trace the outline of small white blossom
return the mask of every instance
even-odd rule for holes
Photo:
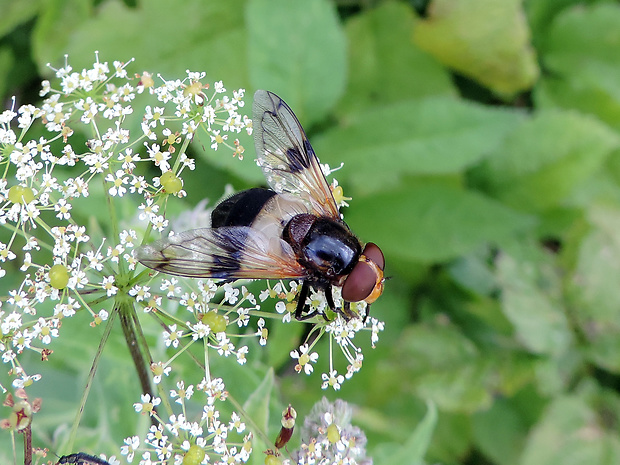
[[[334,390],[339,390],[341,386],[345,379],[343,375],[339,375],[336,370],[332,370],[328,373],[323,373],[322,375],[323,383],[321,387],[322,389],[326,389],[330,386],[334,388]]]
[[[69,213],[72,207],[72,205],[68,203],[65,199],[60,199],[54,208],[57,213],[56,217],[60,219],[67,220],[71,218],[71,214]]]
[[[112,183],[112,186],[107,190],[111,196],[116,196],[121,197],[127,192],[127,188],[123,187],[128,183],[129,178],[126,175],[125,171],[121,170],[117,170],[114,175],[110,173],[106,176],[105,180]]]
[[[311,363],[315,363],[318,359],[319,355],[315,352],[309,353],[310,349],[307,343],[299,347],[299,351],[295,350],[291,351],[290,354],[291,358],[299,360],[294,369],[299,373],[303,370],[308,375],[312,373],[313,367]]]
[[[182,335],[182,331],[176,329],[178,325],[174,324],[170,326],[169,331],[164,331],[163,334],[164,340],[166,347],[170,347],[171,346],[177,349],[179,344],[179,340]]]

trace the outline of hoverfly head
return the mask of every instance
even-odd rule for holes
[[[353,269],[346,279],[342,288],[342,296],[345,301],[352,302],[364,301],[369,304],[373,303],[383,292],[385,278],[383,272],[385,265],[385,260],[381,250],[375,243],[367,243]]]

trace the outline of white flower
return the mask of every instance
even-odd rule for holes
[[[242,346],[244,347],[239,348],[236,353],[237,357],[237,361],[240,365],[244,365],[247,361],[247,360],[246,356],[249,350],[247,346]]]
[[[260,337],[259,342],[262,346],[266,345],[267,340],[268,336],[268,330],[265,326],[265,321],[263,318],[259,318],[258,323],[258,330],[256,334]]]
[[[338,375],[337,370],[330,370],[329,374],[325,373],[322,374],[323,383],[321,387],[323,389],[327,389],[327,387],[332,386],[335,390],[339,390],[341,386],[345,379],[343,375]]]
[[[178,285],[177,287],[178,281],[175,277],[170,279],[164,279],[162,282],[160,289],[161,290],[166,292],[167,297],[173,297],[182,290],[181,289]]]
[[[134,403],[134,407],[135,411],[139,413],[154,414],[154,408],[158,406],[161,402],[161,398],[155,397],[151,400],[150,394],[141,394],[141,403]]]
[[[127,148],[124,152],[118,155],[118,160],[123,162],[122,165],[123,170],[128,171],[132,170],[136,167],[135,162],[141,161],[139,154],[134,154],[132,148]]]
[[[108,191],[111,196],[115,196],[122,197],[127,191],[126,187],[124,187],[128,182],[128,178],[124,170],[117,170],[114,175],[110,173],[106,176],[105,180],[114,184],[110,187]]]
[[[59,213],[56,216],[57,218],[67,220],[71,218],[71,214],[68,212],[72,209],[72,205],[68,203],[65,199],[60,199],[54,207],[55,211]]]
[[[162,215],[155,215],[150,218],[151,225],[152,224],[154,229],[160,232],[164,230],[168,225],[169,221],[165,219]]]
[[[179,344],[179,339],[182,335],[182,330],[176,330],[177,326],[178,325],[174,324],[169,327],[170,331],[163,331],[164,340],[166,347],[170,347],[172,344],[172,347],[177,348]]]
[[[211,147],[213,150],[217,150],[220,144],[224,143],[228,138],[228,135],[224,134],[225,135],[220,135],[220,131],[218,130],[213,130],[211,135],[210,133],[210,135],[211,143],[212,141]]]
[[[232,305],[236,304],[238,299],[238,298],[240,292],[238,288],[234,288],[230,283],[226,283],[223,287],[225,294],[224,300],[229,302]]]
[[[125,439],[124,442],[126,445],[121,447],[121,454],[125,456],[128,462],[132,462],[136,451],[140,444],[140,440],[138,436],[134,436]]]
[[[210,326],[205,324],[201,321],[200,321],[195,324],[191,325],[192,333],[192,339],[195,340],[199,339],[203,339],[209,335],[211,331]]]
[[[118,290],[118,289],[114,284],[115,280],[114,276],[106,276],[108,277],[104,277],[102,283],[101,282],[102,287],[106,292],[107,296],[109,297],[116,294]]]
[[[295,369],[298,373],[303,369],[308,376],[313,371],[313,367],[310,363],[316,363],[319,356],[317,352],[309,353],[310,348],[308,344],[304,344],[299,348],[299,352],[296,350],[291,351],[290,355],[293,359],[297,359],[298,363],[296,364]]]
[[[148,299],[151,295],[149,291],[151,289],[147,286],[136,285],[131,289],[130,289],[128,293],[132,296],[135,297],[138,302]]]

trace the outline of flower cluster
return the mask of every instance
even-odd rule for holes
[[[176,389],[170,391],[169,398],[174,399],[176,404],[180,406],[181,413],[171,413],[166,421],[160,417],[156,408],[162,402],[160,398],[152,398],[147,394],[142,396],[141,402],[134,404],[135,410],[140,413],[150,415],[155,421],[149,430],[143,443],[138,436],[128,437],[120,451],[130,463],[139,458],[139,465],[149,465],[175,463],[195,465],[202,463],[244,463],[250,458],[252,434],[245,431],[246,427],[239,414],[233,412],[227,422],[223,422],[216,404],[226,400],[228,394],[221,379],[217,378],[209,380],[204,379],[195,387],[191,385],[187,386],[181,381],[177,383]],[[191,421],[187,415],[186,403],[198,392],[206,399],[201,401],[203,407],[199,421]],[[233,435],[237,436],[236,440],[231,439]]]
[[[295,461],[298,465],[315,464],[333,464],[368,465],[372,464],[372,460],[366,456],[366,437],[359,427],[351,425],[353,410],[349,404],[341,400],[331,403],[324,397],[321,401],[317,402],[310,413],[306,416],[301,433],[302,443],[300,449],[293,454]]]
[[[62,336],[64,319],[86,314],[89,326],[105,325],[107,330],[118,316],[126,333],[138,341],[140,318],[151,317],[162,327],[161,336],[168,359],[150,362],[150,379],[158,390],[163,380],[174,375],[174,361],[183,353],[199,346],[205,356],[201,382],[181,382],[170,396],[182,405],[183,413],[159,412],[171,402],[160,403],[156,397],[145,397],[135,408],[157,420],[145,440],[128,438],[122,452],[129,461],[138,456],[143,464],[186,461],[188,455],[215,463],[248,460],[248,437],[230,443],[227,433],[243,433],[242,423],[236,414],[224,425],[215,404],[227,398],[222,381],[211,376],[208,363],[210,353],[233,358],[242,366],[247,362],[249,337],[261,345],[267,344],[270,324],[290,323],[300,285],[296,281],[270,283],[257,297],[243,283],[219,285],[211,279],[195,280],[159,275],[145,269],[135,259],[132,251],[154,235],[169,231],[185,221],[182,214],[175,225],[167,208],[172,199],[186,197],[183,177],[196,166],[189,153],[190,144],[198,133],[207,135],[212,150],[229,149],[229,155],[242,161],[245,150],[237,135],[252,133],[252,121],[244,114],[244,89],[229,92],[221,82],[207,83],[205,73],[187,72],[185,79],[169,80],[144,72],[133,75],[127,70],[132,62],[100,62],[98,58],[91,68],[76,72],[68,64],[55,71],[57,84],[43,82],[41,105],[23,105],[0,113],[0,276],[9,291],[0,297],[0,355],[7,368],[13,389],[25,389],[42,376],[22,364],[20,355],[27,350],[37,352],[44,361],[50,357],[54,340]],[[291,353],[298,371],[310,375],[319,356],[314,350],[321,340],[328,340],[329,371],[322,374],[323,388],[337,388],[362,367],[363,355],[353,339],[361,331],[370,332],[373,346],[384,326],[374,318],[345,320],[329,310],[323,293],[312,293],[310,307],[317,315],[311,337]],[[202,417],[196,422],[188,419],[183,405],[196,391],[205,396]],[[338,347],[348,363],[345,375],[339,374],[334,363],[334,346]],[[202,203],[191,213],[191,221],[211,216]],[[332,185],[340,206],[347,204],[340,185]],[[367,311],[365,303],[353,304],[351,309],[363,317]],[[0,389],[6,392],[9,385],[0,379]],[[135,217],[125,218],[127,211],[136,211]]]
[[[149,73],[129,77],[125,63],[114,62],[112,68],[97,60],[91,69],[76,72],[68,65],[55,71],[60,83],[58,91],[46,80],[40,95],[46,98],[40,106],[26,105],[0,114],[0,166],[4,169],[0,182],[0,223],[8,233],[0,243],[0,277],[17,270],[22,278],[9,280],[15,286],[0,301],[2,339],[0,349],[3,361],[11,366],[15,388],[27,386],[38,379],[38,374],[30,375],[20,364],[18,355],[28,348],[40,352],[59,336],[62,320],[79,312],[90,312],[92,326],[106,321],[110,313],[109,299],[130,295],[139,303],[149,294],[148,286],[142,286],[144,279],[134,279],[137,262],[130,251],[139,244],[136,229],[119,227],[117,198],[131,196],[149,230],[162,231],[168,224],[164,210],[168,196],[185,197],[181,175],[185,169],[194,170],[194,161],[186,155],[186,149],[199,128],[210,134],[251,132],[251,121],[237,112],[243,105],[243,89],[228,95],[221,83],[212,86],[201,83],[205,73],[189,73],[185,80],[163,81],[158,87]],[[94,238],[83,223],[97,208],[112,218],[106,237],[98,232]],[[159,104],[146,107],[141,115],[134,115],[133,100],[144,92]],[[26,134],[38,120],[46,127],[48,135],[28,140]],[[82,150],[73,143],[78,128],[93,135]],[[234,155],[241,156],[244,150],[237,140],[228,145],[228,134],[221,144],[230,147]],[[142,131],[135,135],[128,129],[137,117]],[[97,202],[92,196],[107,198],[107,212],[103,205],[92,209]],[[157,169],[149,175],[149,164]],[[172,133],[175,123],[180,129]]]

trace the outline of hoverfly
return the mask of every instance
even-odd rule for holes
[[[69,464],[74,465],[110,465],[107,461],[95,456],[94,456],[81,452],[73,454],[64,456],[59,458],[57,465],[65,465]]]
[[[350,302],[366,301],[369,305],[381,295],[384,285],[384,257],[379,247],[373,243],[362,244],[341,218],[334,198],[315,154],[300,123],[288,105],[276,95],[263,89],[254,94],[253,113],[253,128],[258,164],[261,168],[271,189],[254,188],[237,193],[218,204],[212,212],[211,227],[183,232],[138,248],[135,257],[145,266],[171,275],[217,278],[232,281],[239,279],[299,279],[303,281],[299,295],[295,315],[296,319],[305,319],[304,307],[311,288],[324,291],[328,306],[348,319],[357,316],[350,308]],[[332,286],[342,287],[343,308],[336,307],[332,294]]]

